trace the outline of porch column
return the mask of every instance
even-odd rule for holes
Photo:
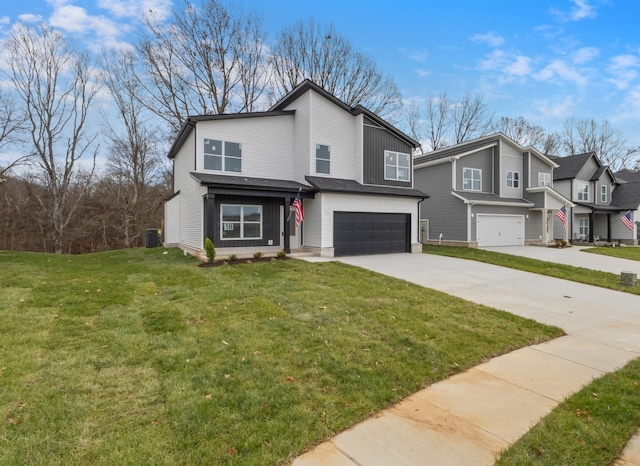
[[[290,197],[285,197],[284,200],[283,216],[284,214],[283,223],[283,248],[286,253],[290,253],[290,224],[289,220],[291,199]]]
[[[610,242],[612,241],[611,232],[611,214],[607,214],[607,241]]]
[[[216,226],[215,217],[215,194],[207,193],[205,200],[204,231],[205,238],[204,236],[203,244],[207,237],[213,242],[215,242],[215,224]]]
[[[594,241],[594,236],[593,232],[594,224],[594,214],[592,210],[589,214],[589,227],[588,242],[593,243]]]

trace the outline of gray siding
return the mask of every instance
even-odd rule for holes
[[[406,187],[412,187],[412,181],[407,182],[388,180],[384,180],[384,151],[389,150],[408,154],[412,154],[412,147],[408,144],[390,133],[385,129],[365,118],[363,132],[363,180],[364,184],[393,186]],[[410,173],[413,177],[413,161],[410,157]]]
[[[462,191],[463,183],[463,168],[478,168],[482,170],[482,192],[489,193],[493,193],[493,148],[489,148],[479,152],[463,157],[456,163],[457,168],[456,179],[457,177],[456,185],[458,190]]]
[[[541,207],[544,205],[545,194],[540,192],[534,193],[529,192],[525,190],[523,192],[523,197],[528,200],[534,203],[536,206]]]
[[[522,176],[523,196],[526,195],[526,188],[530,187],[535,186],[530,178],[529,163],[532,157],[530,152],[523,152],[522,171]]]
[[[541,229],[542,225],[542,215],[540,211],[532,211],[525,207],[492,206],[482,205],[476,205],[472,207],[472,213],[476,215],[481,214],[510,215],[521,215],[525,217],[525,240],[539,240],[542,233]],[[471,229],[472,239],[476,239],[476,223],[474,218],[471,223]]]
[[[553,180],[552,168],[547,164],[534,155],[530,155],[531,161],[531,187],[535,187],[538,186],[538,174],[542,172],[543,173],[549,173]]]
[[[414,174],[414,187],[432,196],[421,203],[420,218],[429,220],[429,239],[438,239],[442,232],[443,240],[462,241],[467,241],[467,207],[462,201],[451,194],[451,170],[452,164],[449,162],[416,170]]]

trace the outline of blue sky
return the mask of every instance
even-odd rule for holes
[[[405,98],[422,98],[443,91],[454,99],[467,91],[481,91],[490,107],[499,116],[523,117],[550,130],[559,130],[567,117],[605,119],[624,133],[630,145],[640,145],[640,36],[637,32],[637,20],[640,16],[640,3],[635,0],[591,0],[397,1],[325,0],[321,2],[305,2],[289,0],[238,0],[240,4],[259,13],[263,18],[265,29],[271,38],[281,28],[299,19],[315,18],[319,23],[332,22],[341,33],[349,39],[357,50],[368,53],[383,71],[392,75]],[[19,20],[25,22],[46,21],[90,47],[113,46],[131,41],[141,26],[140,15],[149,9],[167,15],[176,0],[21,0],[2,3],[0,10],[0,36],[9,32],[12,24]]]

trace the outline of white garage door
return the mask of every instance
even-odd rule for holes
[[[516,215],[498,215],[476,214],[476,230],[478,246],[482,247],[487,246],[507,246],[524,245],[524,216]]]

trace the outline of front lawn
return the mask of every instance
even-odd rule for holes
[[[562,331],[408,283],[338,263],[310,263],[294,260],[205,268],[179,251],[156,248],[77,256],[0,252],[0,404],[3,423],[0,427],[0,464],[158,464],[283,464],[319,442],[425,386],[509,350],[557,337]]]
[[[640,261],[640,247],[602,247],[586,248],[581,251],[585,252],[610,256],[625,259]]]

